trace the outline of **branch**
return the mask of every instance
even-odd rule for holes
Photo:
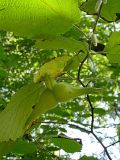
[[[54,121],[50,121],[46,122],[37,122],[40,123],[44,123],[48,124],[53,123],[51,124],[55,124],[59,125],[57,124],[62,125],[67,125],[71,127],[72,128],[78,129],[82,132],[85,132],[89,134],[92,132],[88,130],[86,130],[86,129],[74,124],[68,123],[67,124],[63,122],[59,123]]]
[[[101,140],[100,140],[94,132],[92,132],[93,137],[94,136],[104,149],[105,152],[109,159],[110,160],[112,160],[111,156],[110,156],[108,151],[107,148],[108,147],[105,147]]]
[[[119,140],[105,147],[108,148],[118,143],[120,143],[120,140]]]
[[[93,106],[89,95],[87,95],[87,100],[89,104],[91,112],[91,133],[101,145],[103,148],[106,154],[109,159],[109,160],[113,160],[112,159],[107,149],[102,142],[94,132],[94,107]],[[87,55],[80,64],[79,66],[77,79],[82,86],[85,87],[87,86],[82,82],[80,78],[82,78],[80,76],[82,68],[89,55],[89,53],[92,47],[92,38],[89,44],[89,50]],[[96,31],[96,29],[100,16],[103,4],[104,3],[102,3],[98,12],[98,16],[97,16],[95,24],[93,30],[93,35]]]

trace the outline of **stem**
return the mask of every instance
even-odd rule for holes
[[[88,97],[86,97],[90,107],[91,113],[91,133],[101,145],[103,148],[106,154],[109,159],[109,160],[113,160],[112,159],[107,149],[107,146],[106,148],[102,142],[94,132],[94,107],[93,106],[89,95],[86,96]],[[89,49],[88,53],[81,63],[80,64],[79,66],[77,79],[80,84],[84,87],[86,87],[86,85],[82,82],[80,78],[82,78],[80,76],[82,68],[89,55],[92,45],[92,39],[89,44]],[[104,3],[102,3],[98,12],[98,15],[96,19],[95,24],[93,28],[93,35],[96,31],[96,29],[100,16],[103,4]]]

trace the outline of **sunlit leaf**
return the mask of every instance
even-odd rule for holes
[[[22,36],[36,37],[50,35],[57,35],[66,32],[72,25],[73,24],[79,22],[80,18],[80,12],[78,6],[78,1],[76,0],[66,0],[68,1],[60,0],[32,0],[11,0],[13,1],[7,0],[1,0],[0,3],[0,10],[1,8],[0,15],[0,30],[12,31],[16,34]]]
[[[63,74],[65,72],[63,72],[65,67],[67,63],[70,58],[69,56],[61,56],[63,57],[58,57],[52,60],[47,63],[44,64],[34,76],[34,82],[39,82],[46,74],[52,77],[56,77]]]

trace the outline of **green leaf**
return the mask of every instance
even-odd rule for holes
[[[16,142],[11,141],[5,142],[0,143],[0,157],[2,157],[2,156],[11,152],[17,154],[25,154],[32,153],[36,151],[36,147],[34,143],[21,140],[17,140]]]
[[[0,68],[0,80],[2,80],[7,77],[8,73],[7,74],[6,70],[1,67]]]
[[[39,98],[40,94],[44,89],[44,87],[43,87],[38,84],[31,84],[29,85],[24,87],[19,90],[12,98],[10,102],[7,106],[0,114],[0,141],[4,141],[15,140],[19,137],[20,137],[24,134],[25,128],[25,124],[27,119],[33,110],[33,108],[32,108],[37,102]]]
[[[19,140],[15,142],[11,150],[12,153],[22,154],[26,154],[35,152],[36,150],[36,146],[33,142],[29,142],[21,140]]]
[[[35,83],[40,81],[46,74],[50,76],[50,77],[54,77],[54,78],[58,76],[59,76],[64,73],[63,70],[64,72],[64,67],[65,67],[67,63],[70,58],[70,56],[61,56],[63,57],[58,57],[52,60],[47,63],[44,64],[34,76],[34,81]]]
[[[0,158],[4,155],[10,152],[13,145],[13,143],[11,142],[4,142],[0,143]]]
[[[100,115],[100,116],[104,116],[106,114],[106,110],[105,110],[101,108],[95,108],[94,111],[94,113]]]
[[[120,125],[118,125],[117,128],[117,135],[119,139],[120,142]]]
[[[36,47],[40,48],[41,49],[51,49],[56,50],[61,49],[65,49],[69,52],[78,52],[80,50],[87,51],[87,44],[84,42],[78,41],[74,39],[70,38],[65,38],[67,37],[58,36],[60,37],[51,38],[43,40],[41,39],[42,40],[37,40],[36,43]]]
[[[22,36],[35,37],[41,37],[49,35],[57,35],[65,32],[75,23],[79,22],[80,18],[80,12],[78,6],[78,1],[76,0],[48,0],[16,0],[11,0],[13,1],[7,0],[1,0],[0,3],[0,10],[1,8],[0,15],[0,30],[12,31],[13,32],[18,35]]]
[[[83,60],[86,56],[86,53],[82,52],[79,54],[74,56],[69,60],[68,61],[64,69],[64,71],[68,71],[76,69],[78,69],[79,65]]]
[[[109,39],[109,40],[104,50],[107,52],[107,57],[111,63],[120,63],[120,31],[115,31],[117,32],[113,32]]]
[[[84,156],[79,159],[81,160],[97,160],[97,158],[90,156],[91,157],[85,156]]]
[[[117,17],[116,14],[116,13],[120,13],[120,1],[118,0],[108,0],[106,5],[105,3],[102,8],[101,15],[102,18],[107,20],[108,21],[115,21]],[[89,14],[95,14],[95,7],[97,0],[88,0],[79,8],[82,10],[88,13]]]
[[[70,101],[72,99],[76,98],[76,97],[92,93],[96,93],[98,94],[101,90],[101,89],[89,87],[81,88],[78,86],[74,86],[68,83],[63,82],[59,83],[55,82],[53,88],[51,89],[46,88],[42,93],[39,98],[39,100],[37,104],[35,106],[33,111],[28,118],[26,122],[26,127],[30,126],[34,120],[40,117],[40,115],[44,113],[57,106],[57,104]]]
[[[59,137],[61,138],[53,138],[52,137],[51,142],[55,144],[54,145],[59,147],[59,148],[64,150],[64,151],[69,153],[80,152],[82,148],[82,145],[78,142],[76,140],[65,138]]]

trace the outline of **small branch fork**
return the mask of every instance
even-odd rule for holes
[[[106,154],[109,159],[109,160],[113,160],[112,159],[107,149],[109,146],[106,147],[96,134],[94,132],[94,108],[93,106],[89,95],[86,96],[89,106],[90,106],[91,114],[91,123],[90,132],[101,145],[103,148]],[[92,44],[92,39],[89,44],[89,50],[86,56],[80,64],[79,66],[77,78],[78,82],[84,87],[88,86],[84,84],[81,79],[81,76],[80,76],[82,68],[87,59],[88,59],[90,50],[91,50]],[[104,3],[102,3],[98,12],[97,18],[96,19],[95,24],[93,28],[93,34],[95,34],[97,25],[99,20],[103,4]],[[113,145],[116,143],[112,144]]]

